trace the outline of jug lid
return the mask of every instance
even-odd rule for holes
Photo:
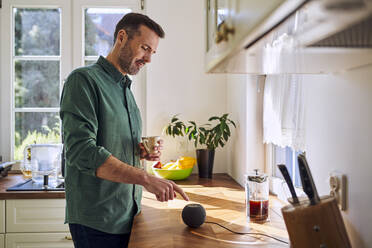
[[[247,176],[247,180],[253,182],[261,183],[266,182],[268,177],[267,175],[263,173],[259,173],[259,170],[258,169],[254,169],[255,172],[251,174],[248,174]]]

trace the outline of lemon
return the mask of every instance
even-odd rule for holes
[[[192,157],[188,157],[182,156],[184,157],[180,157],[177,161],[179,165],[180,170],[181,169],[192,168],[196,162],[196,159]]]

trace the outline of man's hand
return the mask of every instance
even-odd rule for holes
[[[159,145],[155,147],[156,153],[149,154],[146,150],[143,144],[144,143],[140,143],[139,145],[140,153],[140,159],[145,159],[149,161],[160,161],[161,152],[159,151],[163,149],[163,141],[161,138],[158,142]]]
[[[176,192],[180,194],[183,198],[184,200],[188,201],[189,199],[188,197],[182,189],[176,184],[173,181],[167,180],[150,175],[148,175],[147,179],[145,184],[143,184],[146,190],[156,195],[157,200],[161,202],[172,200],[176,197]]]

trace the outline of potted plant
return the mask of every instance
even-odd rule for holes
[[[208,119],[208,123],[199,126],[195,121],[189,121],[186,124],[178,118],[178,115],[174,115],[169,123],[164,127],[165,134],[173,137],[178,136],[187,136],[189,140],[193,140],[196,149],[197,161],[199,172],[199,177],[204,178],[212,178],[213,167],[214,161],[215,149],[219,147],[223,147],[226,143],[231,135],[230,125],[234,126],[236,128],[235,122],[228,118],[228,114],[223,114],[221,117],[213,116]],[[203,147],[205,148],[198,148]]]

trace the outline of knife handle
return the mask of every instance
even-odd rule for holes
[[[299,202],[298,198],[296,194],[296,192],[291,179],[288,171],[286,166],[283,164],[282,164],[277,165],[277,166],[281,172],[286,182],[292,196],[294,205],[295,204],[298,204]]]
[[[300,175],[301,176],[302,186],[304,191],[308,197],[311,205],[314,205],[320,202],[320,199],[315,185],[308,165],[306,158],[302,153],[298,157],[298,163]]]

